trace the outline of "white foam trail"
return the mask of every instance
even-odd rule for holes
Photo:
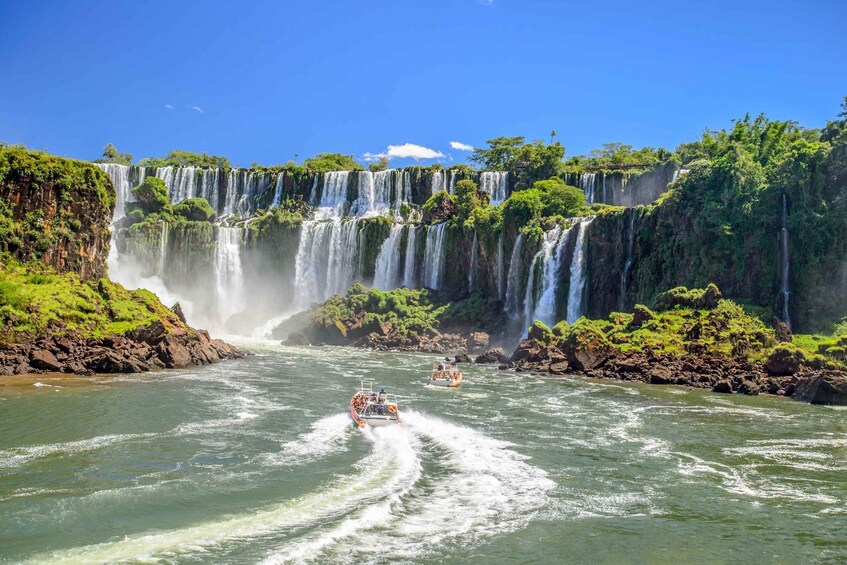
[[[99,436],[75,441],[13,448],[0,451],[0,468],[10,468],[19,467],[34,460],[57,454],[69,455],[99,449],[111,445],[134,439],[150,438],[158,435],[153,433],[146,433],[142,434],[120,434]]]
[[[333,548],[329,561],[352,556],[354,561],[372,556],[373,547],[379,547],[381,554],[390,559],[406,559],[442,549],[445,542],[458,539],[466,546],[486,538],[518,529],[531,520],[537,511],[549,502],[548,493],[555,486],[545,472],[526,463],[524,457],[508,448],[512,445],[490,437],[477,431],[412,411],[403,411],[403,425],[396,430],[418,439],[424,450],[427,444],[434,446],[434,457],[447,459],[442,463],[449,471],[443,476],[433,477],[432,492],[412,492],[399,503],[391,507],[392,520],[377,520],[377,526],[371,527],[369,515],[363,515],[364,525],[347,535],[343,544]],[[347,526],[343,524],[326,535],[334,541],[341,539],[340,533]]]
[[[321,552],[360,531],[375,528],[383,528],[396,520],[396,513],[401,512],[402,498],[410,493],[422,474],[421,460],[418,454],[421,448],[418,439],[401,426],[376,429],[366,428],[363,432],[366,437],[375,443],[375,454],[381,454],[381,463],[395,466],[390,480],[382,485],[384,499],[376,503],[367,506],[345,518],[339,525],[327,531],[322,530],[317,534],[294,544],[288,544],[264,560],[262,564],[274,564],[315,558]]]
[[[342,413],[326,417],[319,420],[312,425],[312,431],[296,439],[283,444],[280,453],[266,454],[261,458],[265,463],[273,465],[289,465],[300,464],[318,459],[342,449],[353,428],[349,414]]]
[[[356,473],[342,477],[324,489],[253,512],[238,515],[175,530],[130,536],[122,540],[54,552],[33,558],[32,563],[110,563],[131,560],[152,560],[162,556],[172,557],[181,554],[196,554],[225,542],[255,538],[286,530],[320,524],[334,516],[342,516],[387,497],[396,498],[416,481],[421,469],[413,448],[407,447],[387,430],[367,435],[375,438],[373,452],[356,464]]]

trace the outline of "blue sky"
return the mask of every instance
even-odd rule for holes
[[[571,156],[613,141],[670,148],[697,137],[705,128],[729,127],[731,118],[759,112],[818,128],[834,116],[847,91],[847,1],[766,1],[584,2],[511,0],[246,2],[234,4],[206,2],[193,5],[173,2],[0,2],[0,140],[77,158],[96,159],[108,141],[139,158],[181,149],[227,155],[235,165],[275,164],[325,151],[362,155],[386,153],[388,147],[411,143],[445,155],[437,161],[464,160],[468,153],[451,147],[451,141],[476,147],[499,134],[546,139],[553,128]],[[404,165],[414,161],[397,158],[391,164]]]

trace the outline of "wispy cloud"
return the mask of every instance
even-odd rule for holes
[[[173,110],[174,108],[174,106],[170,104],[164,104],[164,108],[169,110]]]
[[[201,114],[203,114],[205,113],[203,109],[198,106],[187,106],[191,109]]]
[[[494,4],[494,0],[478,0],[478,4],[484,6],[493,6]]]
[[[376,161],[382,158],[411,158],[415,160],[442,158],[444,154],[433,149],[419,145],[410,143],[406,143],[401,145],[389,145],[385,152],[381,153],[365,153],[362,158],[366,161]]]
[[[462,151],[473,151],[473,146],[456,141],[451,141],[450,144],[451,148]]]

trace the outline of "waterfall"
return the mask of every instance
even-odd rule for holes
[[[427,231],[424,258],[424,285],[429,288],[436,290],[440,287],[442,277],[444,248],[443,247],[445,230],[447,223],[444,222],[439,224],[427,227]]]
[[[169,223],[160,220],[161,228],[160,232],[159,255],[157,276],[164,281],[164,275],[167,263],[167,257],[169,229]]]
[[[433,195],[438,192],[447,190],[447,186],[445,180],[445,170],[436,170],[438,171],[433,171],[431,181],[431,194]]]
[[[606,174],[604,173],[599,173],[601,174],[602,184],[602,203],[608,203],[606,187]]]
[[[689,172],[689,170],[685,168],[681,168],[679,169],[675,169],[672,176],[671,183],[676,182],[680,177]]]
[[[410,288],[415,288],[415,274],[416,234],[417,226],[413,225],[409,225],[409,230],[407,236],[405,255],[405,261],[403,277],[403,286]]]
[[[503,301],[505,297],[505,289],[504,280],[505,276],[504,265],[504,240],[502,230],[498,238],[497,259],[497,278],[496,280],[498,300]]]
[[[630,214],[629,230],[628,234],[626,256],[623,268],[621,274],[621,281],[619,303],[619,309],[626,309],[626,295],[628,288],[628,282],[629,276],[633,262],[634,242],[635,220],[635,211],[633,210]]]
[[[403,171],[402,174],[403,189],[402,194],[402,201],[412,205],[411,177],[410,171]],[[399,204],[396,209],[399,213]]]
[[[405,192],[405,188],[399,186],[404,180],[403,172],[391,169],[373,173],[369,171],[362,171],[358,173],[359,198],[352,207],[352,211],[356,216],[367,217],[386,215],[394,211],[398,212],[402,203],[402,196],[401,191]]]
[[[312,185],[310,191],[309,200],[309,204],[313,206],[317,206],[318,202],[318,190],[320,175],[320,173],[314,173]]]
[[[468,279],[469,291],[473,291],[475,287],[476,274],[478,259],[478,242],[477,233],[475,229],[472,245],[470,264]]]
[[[506,292],[506,301],[505,310],[513,319],[518,314],[522,264],[521,257],[522,249],[524,238],[524,234],[520,233],[516,241],[510,258]]]
[[[216,306],[218,317],[218,322],[224,325],[231,316],[242,311],[245,306],[244,283],[240,251],[243,238],[243,232],[241,228],[218,226],[217,230],[215,247],[214,268],[216,287]]]
[[[308,308],[312,302],[322,301],[336,293],[343,293],[355,281],[359,257],[358,223],[355,219],[345,221],[303,221],[295,263],[295,306],[299,309]]]
[[[783,303],[782,314],[783,319],[790,331],[791,327],[789,304],[790,293],[789,290],[789,268],[790,264],[789,247],[789,234],[787,224],[787,196],[783,193],[782,198],[781,229],[780,233],[781,253],[780,286],[780,291]]]
[[[500,205],[506,198],[507,194],[508,176],[508,172],[481,172],[480,179],[481,189],[490,195],[490,203],[493,205]]]
[[[320,219],[337,218],[342,217],[347,200],[349,177],[349,171],[336,171],[324,173],[323,189],[316,213],[316,218]],[[372,182],[372,177],[365,177],[370,179]],[[360,193],[363,188],[360,186]]]
[[[395,288],[399,285],[400,273],[400,246],[404,225],[396,223],[392,225],[389,235],[383,243],[377,256],[375,270],[374,287],[383,290],[390,290]]]
[[[457,178],[457,172],[454,168],[449,171],[450,174],[449,179],[449,186],[448,191],[451,195],[455,193],[455,186]]]
[[[126,203],[134,201],[134,198],[131,193],[132,188],[142,183],[145,177],[145,168],[114,164],[96,164],[96,166],[104,171],[110,178],[114,186],[116,193],[116,202],[113,214],[112,223],[124,217],[126,213],[125,208]]]
[[[274,190],[274,198],[271,207],[275,207],[280,205],[281,201],[282,192],[284,187],[284,183],[285,173],[282,171],[280,171],[276,179]]]
[[[563,245],[567,240],[568,229],[562,230],[558,225],[546,233],[541,248],[534,257],[529,272],[524,305],[525,309],[524,326],[527,326],[537,319],[548,325],[553,325],[556,321],[556,292],[558,284],[561,258]],[[536,268],[540,259],[540,288],[535,292]]]
[[[593,217],[579,219],[577,237],[570,269],[570,283],[566,318],[568,323],[573,323],[582,316],[582,306],[585,283],[585,228],[593,219]]]
[[[596,173],[584,173],[580,176],[579,187],[583,189],[588,204],[593,204],[595,200],[595,185]]]

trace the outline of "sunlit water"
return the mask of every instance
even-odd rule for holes
[[[526,563],[651,561],[712,563],[733,562],[842,562],[847,556],[847,412],[768,397],[724,396],[700,391],[510,373],[484,367],[467,367],[464,386],[456,391],[423,386],[432,357],[337,348],[284,348],[265,344],[257,356],[205,368],[102,380],[84,386],[29,386],[0,395],[0,560],[11,562],[247,562],[416,562]],[[390,428],[364,431],[353,428],[344,408],[360,378],[371,378],[397,396],[404,424]]]

